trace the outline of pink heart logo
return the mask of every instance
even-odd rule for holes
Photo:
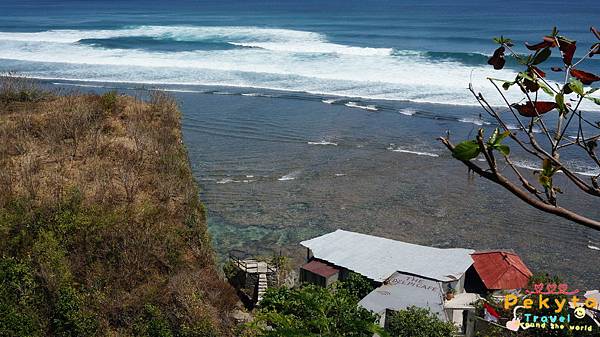
[[[534,289],[536,294],[538,294],[542,292],[544,287],[544,284],[542,283],[540,284],[534,284]]]
[[[568,285],[566,284],[559,284],[558,287],[559,293],[563,294],[567,292],[568,288]]]
[[[552,283],[551,284],[547,284],[546,288],[548,292],[553,294],[556,293],[557,285],[558,284]]]
[[[516,319],[518,320],[512,319],[514,320],[508,321],[506,323],[506,328],[512,331],[518,331],[518,330],[520,326],[520,320]]]

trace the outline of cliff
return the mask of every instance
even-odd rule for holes
[[[181,133],[180,113],[174,100],[158,91],[144,101],[110,92],[102,95],[65,93],[60,95],[39,90],[32,82],[17,78],[2,78],[0,85],[0,289],[0,335],[34,336],[228,336],[230,329],[226,317],[237,301],[233,291],[217,274],[203,207],[198,196],[198,188],[191,172]]]

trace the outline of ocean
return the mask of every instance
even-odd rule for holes
[[[371,233],[421,244],[486,249],[504,248],[516,250],[534,270],[559,274],[576,285],[595,286],[600,278],[600,234],[532,209],[492,183],[468,176],[465,168],[447,153],[436,138],[449,132],[456,141],[472,137],[479,127],[494,128],[494,122],[482,113],[467,87],[470,82],[496,106],[503,102],[485,77],[512,79],[520,69],[510,59],[505,70],[495,71],[485,63],[495,47],[491,38],[502,35],[512,38],[522,53],[524,41],[537,42],[555,26],[582,46],[591,45],[595,39],[588,29],[592,25],[600,26],[600,4],[596,1],[563,2],[553,1],[309,1],[37,1],[1,1],[0,6],[0,70],[40,79],[45,85],[68,90],[104,92],[110,89],[143,97],[153,90],[164,90],[175,96],[182,106],[184,135],[190,159],[208,209],[210,230],[220,256],[225,256],[230,249],[242,249],[259,254],[284,252],[302,260],[299,241],[339,228]],[[599,219],[598,200],[591,200],[565,184],[562,189],[574,195],[563,203]],[[600,173],[597,168],[574,154],[567,162],[584,177]],[[539,168],[539,164],[514,151],[515,160],[523,168]],[[586,63],[585,70],[600,72],[599,57]],[[598,108],[590,103],[582,107],[593,117],[598,116]],[[553,54],[549,65],[557,65],[560,57]],[[517,100],[517,92],[507,92],[509,99]]]

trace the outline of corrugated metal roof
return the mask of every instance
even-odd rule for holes
[[[388,309],[396,311],[407,308],[411,306],[415,306],[423,308],[427,308],[441,319],[445,321],[447,320],[443,305],[444,305],[443,294],[441,282],[429,279],[404,274],[397,272],[390,277],[386,283],[374,290],[359,302],[359,305],[375,313],[382,314]]]
[[[512,252],[500,251],[487,251],[485,252],[477,252],[472,255],[474,262],[473,266],[485,285],[487,289],[492,290],[525,288],[532,274],[519,256]]]
[[[339,269],[317,260],[311,260],[311,261],[305,264],[301,267],[303,269],[324,277],[327,278],[339,272]]]
[[[417,245],[369,235],[341,230],[337,230],[322,236],[301,242],[301,245],[310,249],[314,257],[356,272],[376,281],[382,282],[397,271],[408,273],[441,281],[450,281],[460,278],[465,271],[472,265],[473,261],[470,255],[474,250],[458,248],[444,249]]]

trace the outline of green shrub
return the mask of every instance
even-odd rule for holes
[[[42,336],[44,328],[38,311],[43,303],[40,297],[37,283],[35,280],[33,271],[30,264],[18,261],[12,258],[0,258],[0,336],[29,337]]]
[[[441,320],[427,309],[416,307],[409,307],[408,309],[398,311],[386,318],[388,326],[388,331],[392,337],[453,337],[456,333],[456,327],[450,322],[445,322]]]
[[[258,312],[254,321],[249,324],[245,334],[251,336],[327,336],[332,337],[341,336],[370,337],[376,332],[382,336],[386,334],[379,329],[377,322],[378,316],[359,306],[357,298],[345,289],[341,287],[334,287],[324,288],[312,285],[308,285],[300,288],[289,289],[284,287],[269,289],[260,303],[261,308]]]
[[[174,337],[173,333],[167,320],[158,307],[150,304],[145,304],[143,312],[134,325],[134,332],[136,336],[143,337]]]
[[[67,286],[60,289],[55,303],[53,325],[56,336],[65,337],[76,337],[95,336],[98,329],[98,324],[92,314],[84,310],[84,301],[82,296],[73,286]]]
[[[375,288],[372,282],[367,278],[359,274],[354,272],[350,272],[349,276],[340,283],[340,286],[345,289],[359,300],[363,298],[371,292]]]
[[[100,96],[100,103],[103,110],[107,112],[112,112],[116,111],[117,105],[118,95],[116,91],[109,91]]]
[[[180,330],[178,337],[218,337],[219,334],[208,320],[201,321],[195,322],[193,326],[183,325]]]

